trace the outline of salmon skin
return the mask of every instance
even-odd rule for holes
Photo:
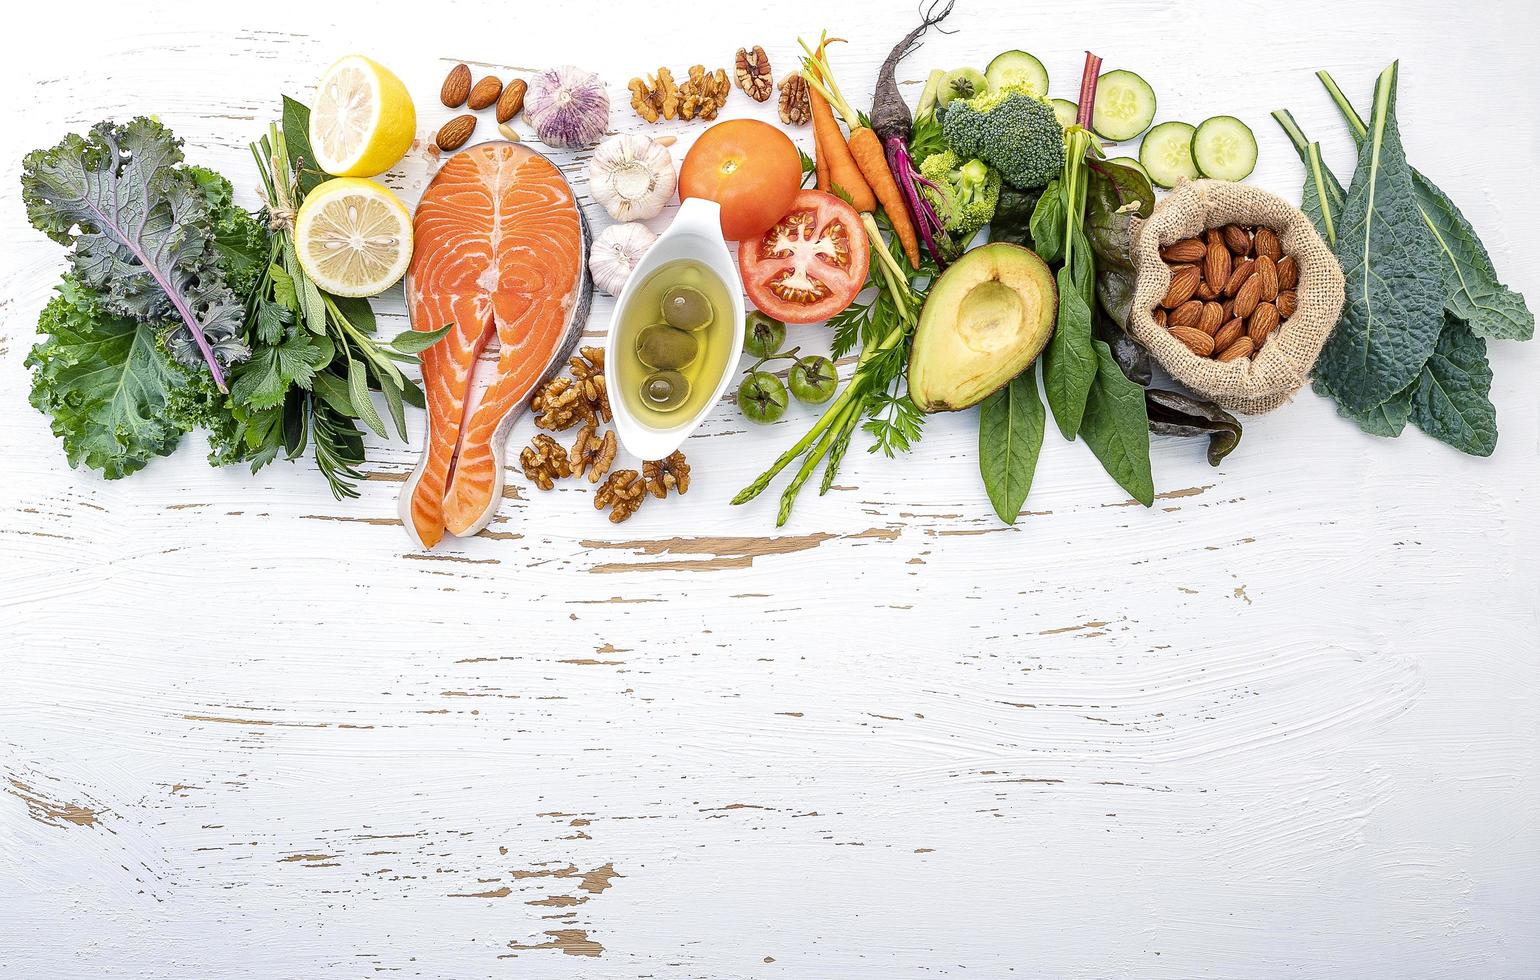
[[[551,160],[522,144],[502,141],[477,144],[446,159],[426,189],[414,215],[414,254],[404,282],[411,327],[422,332],[453,325],[447,336],[420,355],[428,423],[422,458],[402,489],[399,508],[404,526],[419,546],[431,549],[447,532],[457,536],[473,535],[492,519],[502,494],[505,443],[510,429],[526,409],[536,387],[558,370],[580,337],[589,309],[592,289],[587,266],[590,234],[569,184]],[[498,348],[495,370],[478,400],[472,386],[479,356],[493,340]]]

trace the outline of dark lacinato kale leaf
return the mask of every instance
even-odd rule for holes
[[[1395,115],[1397,67],[1393,64],[1378,80],[1369,129],[1339,222],[1336,249],[1346,280],[1346,300],[1340,321],[1322,350],[1314,371],[1350,413],[1365,414],[1414,382],[1436,346],[1443,328],[1445,295],[1442,283],[1442,257],[1435,239],[1418,208],[1410,170],[1401,145]]]
[[[1488,456],[1494,451],[1498,434],[1494,407],[1489,396],[1493,375],[1486,357],[1486,342],[1460,320],[1450,316],[1434,353],[1422,370],[1410,400],[1410,419],[1427,434],[1471,455]]]
[[[101,122],[86,136],[69,134],[54,148],[30,152],[23,161],[22,187],[29,218],[34,227],[70,249],[71,268],[79,283],[97,294],[100,310],[145,324],[174,325],[168,346],[181,363],[195,366],[202,359],[222,387],[223,368],[250,355],[242,336],[246,309],[225,278],[217,237],[219,191],[211,175],[182,165],[180,141],[156,121],[141,116],[123,125]]]

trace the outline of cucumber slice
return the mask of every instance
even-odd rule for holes
[[[1174,187],[1181,178],[1196,179],[1199,175],[1192,153],[1192,139],[1195,127],[1183,122],[1165,122],[1154,127],[1144,138],[1140,148],[1139,159],[1150,179],[1156,184],[1165,188]]]
[[[1061,127],[1066,129],[1075,123],[1078,113],[1078,107],[1076,103],[1060,98],[1056,98],[1050,101]]]
[[[1137,171],[1149,179],[1149,174],[1143,165],[1137,160],[1131,157],[1118,157],[1114,158],[1110,158],[1108,162],[1121,165]]]
[[[1253,132],[1242,122],[1234,116],[1217,116],[1206,120],[1197,127],[1192,137],[1191,151],[1194,162],[1204,176],[1230,181],[1240,181],[1250,175],[1254,169],[1258,154],[1258,148]]]
[[[972,68],[959,68],[948,72],[943,76],[938,97],[939,104],[943,106],[958,98],[967,99],[986,93],[991,89],[984,73]]]
[[[1152,88],[1138,75],[1126,70],[1113,70],[1099,76],[1092,122],[1092,129],[1103,138],[1114,141],[1133,140],[1150,126],[1156,112],[1156,97]]]
[[[1039,97],[1047,96],[1049,81],[1049,76],[1045,68],[1037,58],[1026,52],[1018,50],[1010,50],[997,55],[988,65],[985,74],[992,89],[999,89],[1009,84],[1022,84]]]

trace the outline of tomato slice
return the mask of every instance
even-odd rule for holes
[[[816,190],[801,190],[794,199],[790,210],[759,238],[739,243],[740,272],[750,301],[762,312],[788,323],[812,323],[825,320],[848,307],[864,287],[869,271],[869,245],[858,211],[836,196]]]

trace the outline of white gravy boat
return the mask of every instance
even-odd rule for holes
[[[716,406],[737,375],[736,367],[742,352],[745,311],[742,285],[735,257],[721,236],[719,204],[703,199],[685,198],[668,229],[658,238],[632,272],[615,305],[605,345],[605,378],[617,437],[627,451],[645,460],[659,460],[676,450]],[[693,260],[701,263],[721,280],[729,297],[732,328],[730,336],[731,349],[715,391],[697,412],[664,429],[639,419],[627,408],[625,399],[619,396],[618,366],[620,327],[624,313],[645,281],[660,267],[675,260]]]

